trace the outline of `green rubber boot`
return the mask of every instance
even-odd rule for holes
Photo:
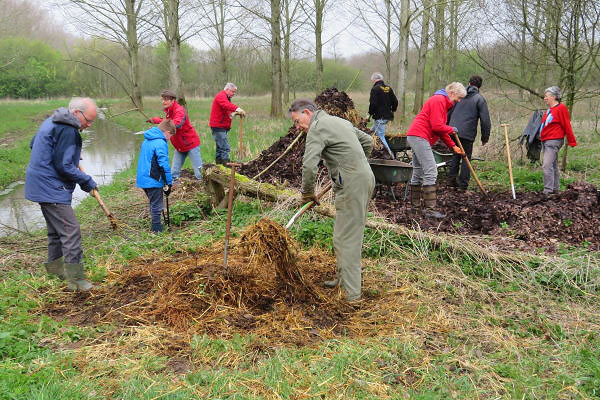
[[[68,284],[67,289],[71,291],[88,291],[92,289],[93,285],[89,281],[85,279],[85,275],[83,267],[83,264],[73,264],[65,263],[64,266],[65,276]]]
[[[57,259],[49,262],[44,263],[45,268],[48,274],[51,275],[57,276],[60,280],[64,280],[65,279],[65,275],[63,261],[63,257],[61,257]]]

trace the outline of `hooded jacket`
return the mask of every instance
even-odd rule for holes
[[[209,125],[212,128],[220,128],[230,130],[232,121],[231,114],[239,107],[232,103],[224,90],[221,90],[215,97],[212,104],[211,109]]]
[[[144,140],[141,147],[137,168],[136,185],[141,188],[160,188],[172,183],[172,177],[169,165],[168,146],[163,132],[157,127],[152,128],[144,132]]]
[[[191,124],[188,114],[185,108],[179,104],[174,100],[172,105],[164,109],[166,114],[166,118],[172,120],[177,129],[175,135],[171,136],[170,140],[175,149],[180,152],[186,152],[200,145],[200,140],[197,133]],[[164,118],[154,117],[149,120],[155,124],[160,124]]]
[[[416,115],[407,132],[407,136],[416,136],[424,138],[432,145],[440,138],[450,149],[456,145],[449,136],[453,131],[453,127],[446,124],[448,111],[454,104],[449,98],[445,90],[443,89],[435,92],[424,104],[420,112]]]
[[[398,105],[398,101],[391,87],[385,84],[383,80],[375,82],[370,92],[369,109],[369,114],[376,120],[382,119],[387,120],[393,120],[394,116],[393,114],[397,109]]]
[[[65,108],[59,108],[52,115],[44,121],[30,143],[31,153],[30,161],[26,172],[25,189],[25,196],[28,200],[41,203],[71,204],[73,192],[77,183],[86,193],[97,187],[92,177],[78,169],[82,147],[82,139],[79,132],[80,124],[79,120]]]
[[[449,125],[457,128],[458,132],[459,138],[474,142],[477,134],[477,125],[479,119],[481,130],[481,140],[484,144],[488,142],[491,129],[491,122],[486,101],[483,96],[479,93],[479,89],[475,86],[471,85],[467,87],[467,95],[450,110],[448,115]]]

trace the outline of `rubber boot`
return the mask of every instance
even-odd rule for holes
[[[336,279],[324,281],[323,284],[325,287],[332,288],[337,287],[339,284],[339,278],[334,278]]]
[[[160,223],[153,223],[151,226],[151,231],[154,233],[159,233],[163,231],[163,227],[162,223],[158,222]]]
[[[67,289],[71,291],[88,291],[92,289],[93,285],[89,281],[85,279],[85,275],[84,271],[83,264],[75,264],[65,263],[64,266],[65,275],[67,282]]]
[[[455,188],[459,186],[457,180],[457,176],[448,176],[447,179],[447,186],[449,187],[453,187]]]
[[[65,275],[63,261],[63,257],[61,257],[57,259],[50,262],[43,263],[48,274],[51,275],[57,276],[60,280],[64,280],[65,279]]]
[[[410,185],[411,191],[411,205],[416,214],[417,213],[420,212],[421,208],[422,189],[422,185],[416,185],[412,184]]]
[[[224,164],[223,159],[217,157],[215,160],[215,164],[217,165],[222,164]]]
[[[436,210],[437,202],[437,195],[436,191],[437,189],[437,185],[425,185],[422,187],[423,191],[423,200],[425,208],[424,211],[424,216],[439,219],[443,218],[446,216]]]

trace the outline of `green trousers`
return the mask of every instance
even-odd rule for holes
[[[362,282],[361,263],[361,255],[368,204],[374,190],[375,180],[369,169],[368,173],[354,174],[345,177],[343,186],[335,186],[336,197],[335,201],[336,213],[333,240],[337,266],[337,275],[340,280],[341,287],[345,290],[347,300],[354,300],[360,298]]]

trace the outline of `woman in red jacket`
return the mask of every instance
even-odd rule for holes
[[[411,182],[411,204],[416,210],[420,210],[422,196],[425,208],[424,214],[428,217],[442,218],[446,216],[435,210],[437,201],[436,189],[437,167],[431,146],[440,139],[457,154],[463,154],[450,137],[450,133],[456,133],[457,129],[446,124],[448,110],[466,96],[466,89],[461,83],[453,82],[444,89],[436,91],[424,104],[421,111],[417,114],[407,132],[407,141],[411,148],[413,157],[412,162],[413,168]]]
[[[170,140],[175,150],[172,163],[171,170],[173,180],[178,179],[182,167],[188,155],[193,166],[194,176],[199,180],[202,178],[201,171],[203,164],[200,151],[200,141],[197,133],[191,123],[186,109],[176,102],[176,93],[171,90],[163,90],[161,93],[162,102],[166,115],[166,119],[172,120],[176,127],[176,133],[171,136]],[[164,118],[154,117],[147,121],[157,125],[162,122]]]
[[[559,192],[560,180],[558,161],[558,154],[566,136],[568,145],[572,147],[576,146],[576,140],[571,125],[569,112],[566,106],[560,102],[561,96],[560,88],[557,86],[553,86],[546,89],[544,93],[544,101],[548,107],[542,118],[542,123],[540,127],[540,139],[542,143],[543,153],[543,162],[542,166],[543,174],[544,188],[543,193],[547,194]]]

